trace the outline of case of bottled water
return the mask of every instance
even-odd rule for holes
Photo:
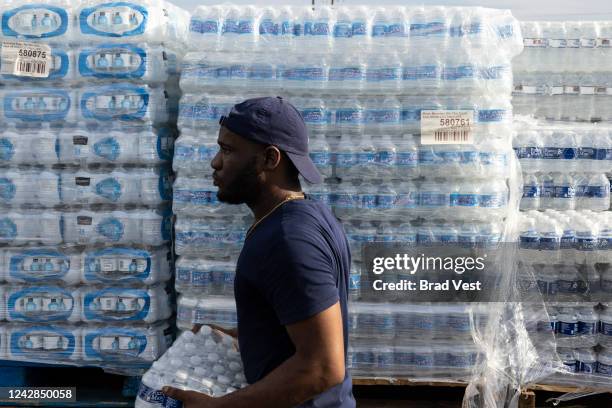
[[[51,43],[99,43],[110,42],[119,43],[127,41],[136,42],[157,43],[164,41],[176,44],[182,44],[188,25],[188,13],[172,4],[157,0],[152,0],[115,3],[98,0],[85,1],[77,4],[66,0],[54,1],[42,0],[34,4],[20,1],[14,1],[4,4],[0,10],[2,14],[2,38],[9,40],[33,40]]]
[[[85,284],[115,284],[119,283],[152,285],[158,283],[167,281],[170,277],[170,268],[168,262],[169,252],[167,247],[112,247],[84,250],[80,247],[69,246],[54,248],[42,247],[8,248],[0,250],[1,272],[0,276],[4,281],[14,284],[43,284],[60,283],[72,286],[80,283]]]
[[[96,0],[81,2],[43,0],[33,3],[16,0],[0,4],[1,78],[5,87],[1,90],[0,181],[0,256],[3,285],[3,318],[11,322],[7,330],[8,358],[14,359],[100,366],[132,374],[142,373],[165,349],[171,340],[168,321],[173,309],[165,284],[171,277],[172,220],[170,210],[173,178],[171,166],[178,108],[178,79],[189,21],[189,13],[161,0],[114,2]]]
[[[150,366],[153,361],[162,355],[171,344],[171,330],[167,323],[159,323],[152,325],[103,325],[92,324],[85,326],[76,326],[56,323],[52,324],[37,323],[39,324],[11,324],[1,326],[5,332],[0,335],[6,347],[7,357],[14,360],[28,360],[48,362],[63,361],[67,363],[92,365],[112,362],[117,370],[121,368],[128,370],[138,369],[143,370]]]
[[[175,342],[161,358],[154,363],[150,370],[145,373],[139,388],[135,404],[136,408],[175,407],[183,406],[181,402],[163,394],[160,390],[165,386],[171,386],[178,389],[195,391],[215,397],[219,397],[246,386],[246,380],[244,376],[236,340],[222,333],[207,326],[203,326],[197,333],[186,331],[181,334]]]

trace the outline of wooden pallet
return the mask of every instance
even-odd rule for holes
[[[542,384],[530,384],[521,391],[521,395],[519,399],[519,408],[536,408],[536,400],[540,405],[545,402],[543,393],[556,393],[563,394],[567,393],[584,392],[612,393],[610,388],[607,389],[594,387],[581,387],[564,385]],[[397,386],[420,387],[434,387],[439,389],[465,387],[467,386],[467,382],[455,381],[441,381],[423,380],[404,378],[363,377],[357,377],[353,379],[354,386]],[[608,406],[612,406],[612,402],[609,402]]]

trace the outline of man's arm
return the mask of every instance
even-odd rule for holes
[[[345,365],[343,329],[340,305],[337,301],[333,306],[308,319],[285,326],[296,350],[295,354],[280,365],[261,380],[254,384],[220,398],[210,398],[201,394],[170,389],[167,394],[185,402],[186,408],[266,408],[290,408],[304,402],[342,382],[345,377]]]

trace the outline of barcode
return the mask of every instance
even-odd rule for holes
[[[18,72],[22,73],[43,75],[46,71],[46,61],[19,61],[18,68]]]
[[[441,130],[435,131],[434,136],[435,141],[445,142],[452,141],[468,141],[470,137],[470,130]]]

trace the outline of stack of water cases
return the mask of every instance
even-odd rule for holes
[[[97,0],[78,2],[4,2],[0,7],[2,30],[0,107],[0,283],[0,357],[6,359],[94,365],[124,370],[137,370],[148,365],[163,353],[172,338],[168,322],[172,309],[166,282],[171,278],[171,163],[178,102],[178,86],[170,86],[177,73],[180,32],[188,27],[188,19],[182,11],[157,1],[109,3]]]
[[[533,276],[537,285],[522,285],[543,295],[549,319],[532,319],[531,334],[537,347],[556,350],[563,364],[562,370],[546,380],[551,382],[610,387],[612,383],[612,305],[610,295],[612,291],[612,214],[610,210],[610,174],[612,170],[612,129],[606,124],[540,122],[521,116],[513,146],[522,166],[524,184],[521,208],[524,212],[520,224],[520,258],[519,276],[527,281]]]
[[[612,255],[610,251],[612,222],[610,216],[610,174],[612,170],[612,133],[610,108],[612,100],[612,67],[612,21],[578,22],[523,22],[524,52],[513,62],[514,80],[513,104],[515,112],[533,117],[521,118],[513,146],[522,166],[524,185],[521,209],[526,212],[521,224],[521,277],[534,276],[547,307],[550,322],[532,325],[537,347],[556,350],[564,365],[563,370],[574,374],[555,374],[549,381],[576,384],[585,384],[609,387],[612,383],[609,312]],[[554,332],[553,341],[548,341],[550,332]]]
[[[311,197],[327,203],[344,224],[352,249],[349,364],[355,375],[387,375],[453,378],[469,375],[479,353],[471,338],[470,316],[485,316],[468,305],[411,304],[409,295],[400,295],[392,302],[376,295],[362,272],[361,244],[379,241],[415,244],[466,242],[475,245],[493,245],[506,239],[507,221],[519,199],[511,196],[512,138],[512,111],[510,101],[512,86],[511,58],[522,49],[517,23],[508,12],[478,8],[415,7],[353,8],[303,7],[264,8],[226,5],[197,8],[191,19],[189,42],[197,52],[187,54],[183,66],[178,124],[181,134],[176,143],[174,167],[178,174],[173,191],[176,221],[177,291],[186,294],[179,300],[178,325],[186,328],[195,323],[235,324],[235,306],[229,298],[237,254],[251,221],[245,208],[219,204],[210,178],[210,161],[215,153],[219,119],[236,103],[254,96],[283,96],[299,109],[308,127],[310,154],[326,181],[321,185],[301,185]],[[463,111],[463,127],[445,131],[443,123],[439,132],[421,135],[421,117],[432,113]]]

